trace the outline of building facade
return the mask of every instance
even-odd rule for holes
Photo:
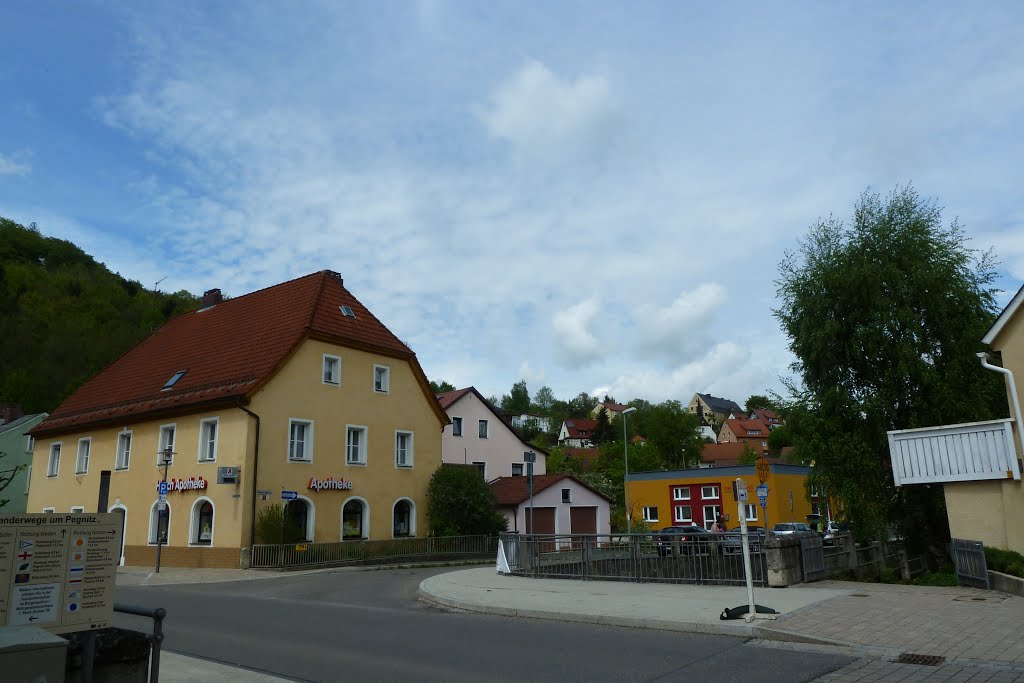
[[[21,415],[0,425],[0,491],[0,500],[7,500],[0,508],[1,513],[22,513],[27,511],[27,506],[34,445],[34,437],[28,433],[46,417],[46,413],[30,415]]]
[[[495,495],[498,509],[508,520],[507,530],[511,532],[547,534],[610,534],[610,500],[572,476],[565,474],[535,475],[532,518],[534,523],[531,527],[530,500],[526,479],[521,477],[503,477],[490,483]]]
[[[476,466],[485,480],[490,481],[503,476],[522,476],[525,472],[524,453],[532,450],[536,455],[534,474],[546,474],[546,451],[524,442],[505,422],[494,406],[473,387],[462,389],[437,395],[438,401],[447,414],[451,423],[444,427],[442,439],[442,459],[444,463]]]
[[[745,513],[748,524],[769,527],[780,522],[806,522],[809,515],[818,513],[817,500],[807,495],[806,480],[811,468],[803,466],[771,464],[766,482],[769,490],[765,509],[760,507],[754,488],[760,483],[755,465],[717,467],[706,469],[630,473],[628,478],[629,496],[634,519],[642,519],[653,528],[691,524],[699,525],[709,530],[719,515],[725,515],[729,529],[739,526],[738,504],[733,495],[733,483],[738,477],[747,483],[749,498],[745,506]]]
[[[426,488],[441,459],[441,428],[447,422],[413,353],[346,290],[337,272],[325,271],[233,299],[205,301],[202,309],[176,317],[86,383],[32,431],[36,439],[28,508],[30,512],[96,510],[101,470],[111,471],[107,510],[124,515],[124,564],[145,566],[153,562],[158,541],[162,546],[162,562],[169,565],[237,567],[244,549],[256,542],[260,511],[273,504],[284,505],[286,541],[330,541],[391,538],[426,534]],[[157,489],[168,452],[166,505],[159,505]]]

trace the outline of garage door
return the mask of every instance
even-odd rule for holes
[[[596,534],[597,530],[597,507],[584,507],[572,507],[570,510],[571,534]]]
[[[555,531],[555,508],[551,507],[537,507],[533,508],[534,522],[537,534],[546,535],[553,535]],[[542,553],[552,552],[556,549],[556,545],[553,539],[540,542],[537,550]],[[529,507],[526,510],[526,519],[527,533],[535,533],[530,530],[530,516]]]

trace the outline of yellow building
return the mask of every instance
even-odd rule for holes
[[[32,431],[36,439],[28,512],[96,510],[102,470],[111,470],[108,510],[125,515],[123,563],[143,566],[152,563],[159,538],[164,565],[238,567],[242,549],[254,544],[256,514],[264,505],[284,504],[293,540],[326,541],[391,538],[426,534],[426,490],[431,475],[441,463],[441,430],[448,421],[412,351],[347,291],[338,273],[323,271],[226,301],[217,289],[206,293],[201,309],[174,318],[84,384]],[[161,460],[169,450],[172,454],[167,476],[170,488],[163,511],[158,503],[158,484],[164,475]]]
[[[627,484],[633,519],[643,519],[653,530],[675,525],[696,524],[709,530],[719,515],[725,515],[729,530],[740,525],[737,502],[733,496],[733,483],[738,477],[747,483],[749,497],[745,510],[748,524],[770,527],[779,522],[807,522],[807,515],[819,513],[816,498],[809,502],[806,490],[806,482],[810,467],[770,463],[766,480],[769,490],[765,509],[760,507],[754,488],[760,483],[755,465],[744,465],[669,471],[630,473]]]

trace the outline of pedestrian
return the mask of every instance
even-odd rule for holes
[[[712,534],[723,534],[727,532],[724,516],[719,515],[717,519],[711,528]],[[724,550],[722,543],[716,538],[712,537],[711,542],[711,551],[719,554],[723,554]]]

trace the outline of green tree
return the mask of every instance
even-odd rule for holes
[[[797,456],[815,463],[809,484],[838,502],[856,523],[858,532],[881,533],[893,521],[903,527],[907,541],[940,545],[948,535],[941,486],[908,486],[895,490],[889,465],[886,430],[985,419],[1006,414],[1006,395],[998,376],[981,368],[975,356],[982,336],[996,316],[991,255],[973,250],[956,221],[944,228],[940,209],[909,186],[895,189],[887,198],[867,191],[859,198],[849,227],[832,217],[814,224],[796,252],[783,259],[777,284],[780,306],[775,312],[797,361],[791,366],[798,380],[790,383],[786,414]]]
[[[428,500],[427,513],[433,535],[442,536],[496,534],[507,529],[507,519],[495,509],[496,501],[492,490],[476,468],[460,466],[442,466],[435,471],[428,486]]]
[[[643,401],[632,401],[630,405],[638,410],[629,416],[627,426],[630,434],[642,434],[648,441],[646,448],[653,448],[659,455],[665,469],[679,469],[694,465],[699,462],[704,443],[699,434],[699,418],[694,414],[689,412],[679,401],[670,400],[653,405]],[[617,427],[617,434],[622,429]]]
[[[526,382],[525,380],[520,380],[514,384],[511,390],[511,394],[503,396],[501,403],[501,407],[502,411],[509,415],[518,415],[529,412],[530,408],[530,397]]]
[[[771,410],[775,410],[775,404],[766,395],[752,395],[747,399],[744,410],[748,416],[754,409]]]
[[[744,445],[740,452],[738,460],[740,465],[751,465],[756,463],[760,455],[758,451],[751,447],[749,443],[744,443]]]
[[[443,380],[439,383],[431,379],[430,384],[431,389],[435,395],[457,390],[455,386]]]
[[[598,413],[596,420],[597,423],[592,432],[591,437],[591,441],[597,446],[615,440],[615,434],[612,429],[606,408],[602,405]]]
[[[6,452],[0,450],[0,492],[8,487],[18,473],[26,466],[22,465],[15,465],[11,467],[4,467],[3,459],[9,456]],[[5,498],[0,498],[0,508],[3,508],[10,500]]]
[[[793,441],[791,429],[788,425],[782,425],[770,430],[767,441],[769,451],[775,456],[779,456],[783,448],[789,447],[793,445]]]
[[[542,415],[548,415],[554,406],[555,398],[553,391],[546,385],[538,389],[533,400],[533,407],[535,411]]]

